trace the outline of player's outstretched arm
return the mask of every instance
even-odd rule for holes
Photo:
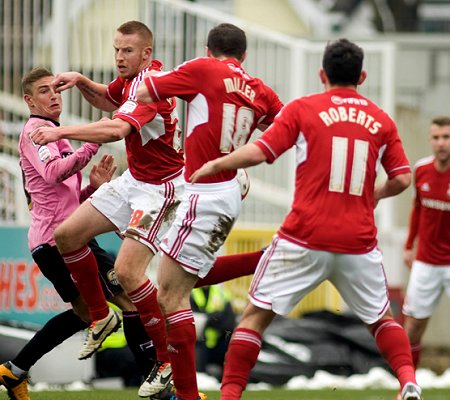
[[[88,124],[72,126],[63,126],[55,128],[47,127],[41,127],[32,132],[30,136],[31,139],[35,144],[42,145],[61,139],[69,139],[95,143],[105,143],[117,141],[128,135],[133,129],[129,123],[118,118],[114,119],[103,118],[102,120]]]
[[[237,150],[227,155],[208,162],[192,174],[190,178],[190,183],[196,183],[203,177],[215,174],[223,170],[231,170],[241,168],[245,168],[257,165],[263,162],[267,159],[262,150],[256,145],[252,143],[248,143]]]
[[[107,85],[95,82],[78,72],[70,71],[71,72],[66,72],[56,75],[52,82],[52,85],[56,92],[61,92],[75,86],[79,89],[83,96],[90,104],[99,109],[107,112],[113,111],[118,107],[107,99]]]

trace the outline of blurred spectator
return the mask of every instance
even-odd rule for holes
[[[230,302],[231,295],[222,285],[213,285],[200,288],[193,289],[191,296],[191,304],[195,319],[197,335],[196,352],[196,367],[198,372],[206,372],[214,376],[220,380],[222,376],[222,371],[225,355],[232,332],[236,324],[236,317]]]

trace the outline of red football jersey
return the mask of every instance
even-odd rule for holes
[[[412,250],[416,236],[418,240],[416,259],[434,265],[450,265],[450,169],[444,172],[437,171],[434,164],[434,157],[429,157],[418,161],[414,169],[415,197],[411,215],[408,236],[405,247]]]
[[[275,92],[259,79],[249,76],[241,67],[240,63],[235,59],[220,60],[213,58],[198,58],[180,65],[173,71],[150,77],[146,84],[151,97],[155,101],[171,96],[176,96],[188,101],[187,127],[185,137],[186,177],[187,181],[192,173],[208,161],[215,159],[230,152],[246,143],[252,133],[259,124],[269,125],[281,108],[282,104]],[[200,179],[202,183],[209,183],[227,181],[232,179],[236,175],[236,171],[223,171],[218,174]]]
[[[181,153],[181,137],[178,125],[178,120],[175,108],[175,99],[171,98],[152,104],[142,104],[136,102],[136,90],[145,73],[151,70],[161,70],[162,65],[159,61],[153,60],[151,67],[143,70],[136,77],[128,80],[117,78],[108,85],[108,98],[115,104],[120,102],[121,106],[113,117],[121,119],[128,122],[135,128],[125,139],[128,164],[130,172],[135,179],[148,183],[157,184],[175,177],[181,173],[184,165],[183,155]]]
[[[344,88],[337,88],[326,92],[304,97],[293,101],[286,105],[270,127],[256,143],[266,154],[268,162],[272,162],[285,151],[295,145],[296,149],[296,165],[295,192],[291,210],[285,219],[279,231],[280,236],[309,248],[343,253],[356,254],[366,253],[376,246],[376,227],[374,221],[374,184],[380,162],[391,179],[395,175],[409,172],[410,168],[394,123],[386,113],[369,100],[358,94],[356,90]]]

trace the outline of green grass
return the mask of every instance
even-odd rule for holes
[[[307,390],[286,390],[278,389],[269,391],[248,391],[244,393],[243,400],[348,400],[393,400],[396,393],[392,390],[330,390],[332,389],[315,391]],[[130,399],[138,400],[137,389],[128,389],[124,390],[108,390],[74,391],[71,392],[59,391],[30,392],[32,400],[48,400],[52,399],[63,400],[126,400]],[[450,399],[450,389],[435,390],[430,389],[424,391],[425,400],[446,400]],[[215,391],[206,391],[209,400],[219,400],[219,392]],[[6,392],[0,391],[0,400],[7,399]]]

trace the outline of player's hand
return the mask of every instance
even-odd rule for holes
[[[206,163],[192,174],[189,180],[191,184],[192,183],[196,183],[202,178],[206,176],[212,175],[218,172],[219,172],[219,170],[216,166],[216,160],[214,160]]]
[[[51,83],[51,85],[55,91],[56,92],[61,92],[65,90],[69,89],[75,86],[80,78],[81,74],[77,72],[71,72],[66,72],[59,74],[57,74]]]
[[[403,260],[406,266],[410,269],[411,269],[413,261],[414,261],[414,254],[413,250],[411,250],[405,249],[403,253]]]
[[[98,163],[93,165],[90,174],[89,178],[90,182],[90,186],[96,189],[106,182],[109,182],[117,169],[117,165],[114,165],[114,157],[111,155],[103,155],[101,159]]]
[[[42,126],[44,127],[40,127],[35,130],[30,134],[30,138],[34,144],[43,145],[44,145],[50,142],[54,142],[60,139],[58,127],[52,127]]]

